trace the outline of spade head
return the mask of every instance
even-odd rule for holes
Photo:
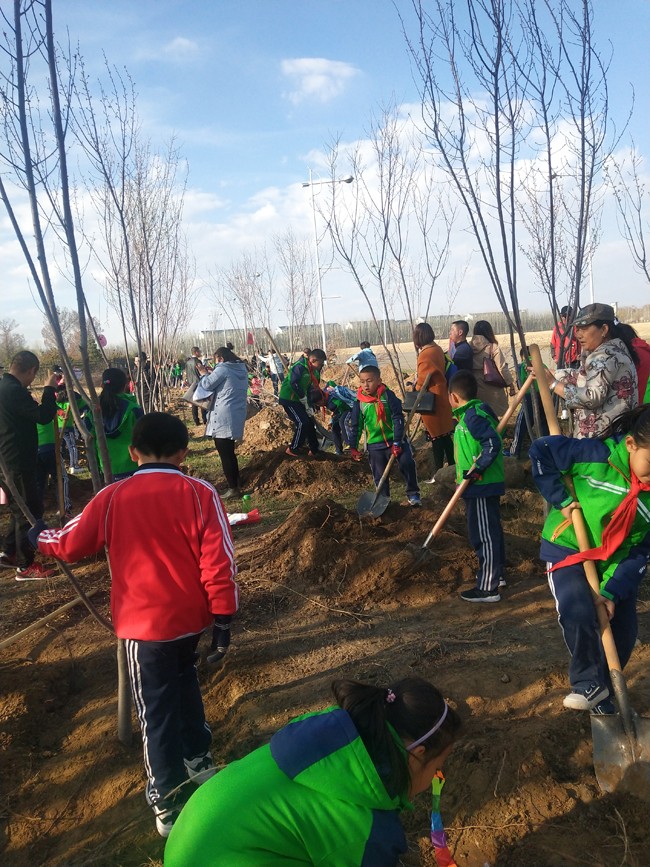
[[[632,714],[631,731],[626,732],[621,713],[605,715],[591,715],[594,767],[599,787],[605,792],[627,792],[650,802],[650,720],[639,717],[636,713]]]
[[[368,491],[361,495],[357,504],[357,511],[360,517],[379,517],[384,513],[390,502],[390,497],[385,495],[379,494],[373,491]]]

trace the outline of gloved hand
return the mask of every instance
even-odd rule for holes
[[[392,453],[395,457],[399,457],[402,453],[403,452],[403,448],[401,444],[399,443],[394,443],[391,448]]]
[[[41,532],[48,528],[45,522],[40,518],[33,527],[27,532],[28,539],[33,548],[38,549],[38,538]]]
[[[222,661],[228,650],[230,642],[230,631],[232,615],[215,615],[212,634],[211,651],[207,658],[207,662],[213,664]]]
[[[482,475],[478,469],[474,468],[468,470],[463,473],[463,479],[468,480],[473,482],[482,479]]]
[[[299,399],[301,404],[303,405],[306,410],[309,410],[309,404],[308,399],[306,396]]]
[[[358,462],[362,460],[362,456],[360,452],[355,448],[351,448],[350,451],[350,455],[353,461],[354,461]]]

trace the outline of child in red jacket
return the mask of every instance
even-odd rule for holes
[[[180,810],[175,790],[189,779],[200,784],[216,772],[210,750],[212,736],[205,718],[196,669],[196,650],[202,631],[215,622],[215,645],[226,648],[231,616],[237,611],[239,595],[232,539],[228,520],[215,489],[207,482],[184,475],[179,468],[187,452],[188,431],[179,418],[163,413],[149,413],[136,422],[129,451],[138,468],[133,476],[109,485],[97,494],[81,513],[61,530],[48,530],[41,521],[30,532],[30,539],[40,551],[67,562],[75,562],[106,547],[112,571],[111,606],[116,636],[125,640],[133,696],[141,727],[147,777],[146,798],[155,815],[158,833],[166,838]]]

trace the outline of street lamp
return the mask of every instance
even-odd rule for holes
[[[326,332],[325,323],[324,300],[322,288],[320,265],[315,203],[314,196],[314,186],[326,184],[331,184],[344,183],[349,184],[353,182],[354,177],[350,175],[342,178],[326,179],[314,181],[312,178],[312,171],[310,167],[309,172],[309,182],[303,182],[302,187],[311,187],[311,199],[314,233],[314,237],[317,273],[317,282],[319,298],[323,350],[327,357]]]

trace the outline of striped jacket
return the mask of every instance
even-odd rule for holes
[[[215,489],[208,482],[186,476],[175,466],[161,463],[141,465],[132,477],[116,482],[100,491],[77,517],[60,530],[45,530],[39,536],[38,547],[41,552],[67,562],[76,562],[107,547],[111,570],[111,608],[116,635],[121,638],[152,641],[166,641],[197,633],[213,623],[214,614],[234,614],[238,607],[239,591],[235,579],[234,549],[227,516]]]
[[[564,474],[572,480],[577,500],[581,504],[592,548],[601,545],[603,529],[630,488],[629,456],[624,438],[618,437],[604,440],[590,439],[574,439],[561,436],[550,436],[538,439],[531,445],[530,454],[534,481],[545,499],[553,506],[544,524],[540,556],[545,561],[556,563],[579,549],[572,523],[563,516],[560,510],[575,499],[563,479]],[[626,598],[634,592],[642,579],[650,556],[650,492],[641,492],[638,499],[637,511],[631,532],[617,551],[607,561],[595,561],[601,580],[601,593],[615,601]]]

